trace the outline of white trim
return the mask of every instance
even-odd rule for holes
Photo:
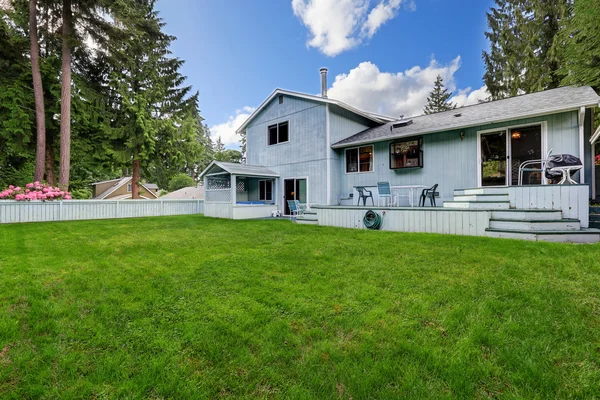
[[[121,179],[122,182],[119,184],[113,186],[112,189],[103,196],[102,197],[98,197],[97,199],[102,200],[106,199],[107,197],[119,188],[123,186],[126,183],[130,182],[132,179],[132,177],[129,177],[127,180],[124,178]]]
[[[300,176],[298,177],[291,177],[281,178],[282,195],[281,198],[283,199],[286,194],[285,189],[285,181],[288,180],[295,180],[293,181],[302,180],[306,180],[306,204],[310,204],[310,200],[309,177],[307,176]],[[290,216],[289,214],[285,214],[285,210],[287,205],[287,199],[286,198],[284,204],[282,204],[282,215],[286,216]],[[295,186],[294,188],[294,192],[298,191],[297,190]]]
[[[232,174],[231,173],[230,180],[231,200],[231,204],[233,205],[237,204],[237,184],[236,175]]]
[[[291,137],[290,120],[282,120],[282,121],[271,124],[266,126],[266,143],[267,147],[276,146],[282,144],[286,144],[291,142]],[[273,126],[277,126],[277,140],[279,140],[279,125],[287,122],[288,126],[288,141],[278,142],[274,144],[270,144],[270,137],[269,128]]]
[[[344,149],[344,168],[345,174],[349,175],[354,174],[358,174],[375,173],[375,153],[374,144],[370,144],[368,145],[364,145],[352,147]],[[373,151],[372,150],[371,171],[360,171],[360,148],[364,147],[368,147],[372,147]],[[347,169],[346,155],[348,150],[358,149],[358,163],[356,172],[348,172]]]
[[[506,178],[505,185],[500,186],[509,186],[512,175],[512,148],[510,140],[510,130],[516,128],[522,128],[540,125],[541,131],[541,144],[540,142],[541,157],[544,158],[547,154],[547,120],[535,122],[524,124],[517,124],[508,126],[504,126],[493,129],[493,128],[477,131],[477,187],[482,187],[482,174],[481,135],[489,134],[504,131],[506,136],[506,151],[507,157]],[[542,176],[542,184],[546,184],[546,179]]]
[[[551,110],[541,113],[512,116],[498,120],[484,120],[469,124],[463,125],[448,126],[438,129],[421,131],[408,134],[404,134],[392,135],[379,138],[370,138],[366,140],[340,144],[333,144],[331,148],[337,149],[356,146],[366,144],[413,137],[437,133],[450,132],[455,130],[466,129],[486,125],[495,124],[499,124],[516,120],[521,119],[542,117],[560,113],[570,112],[579,110],[579,107],[569,107],[571,108]],[[587,108],[592,107],[591,105],[583,105]],[[415,119],[420,118],[425,116],[420,116],[412,118]],[[459,108],[453,111],[461,110]]]
[[[591,179],[592,195],[592,199],[595,200],[597,195],[596,190],[597,192],[596,183],[596,173],[595,158],[596,146],[595,139],[593,142],[592,139],[593,137],[590,138],[591,148],[591,167],[592,175]],[[594,119],[594,109],[591,109],[591,129],[593,129]],[[600,125],[597,130],[593,135],[597,137],[600,136]],[[585,162],[584,165],[585,168]]]
[[[598,127],[592,136],[591,135],[590,142],[591,144],[595,144],[600,138],[600,126],[598,126]],[[593,122],[593,119],[592,120]]]
[[[579,111],[578,119],[579,123],[579,157],[581,160],[585,160],[585,153],[584,146],[585,138],[584,140],[585,124],[585,118],[586,108],[582,106]],[[579,170],[579,182],[584,185],[585,181],[585,162],[584,162],[584,167]]]
[[[347,104],[337,100],[285,90],[284,89],[276,88],[259,106],[236,131],[236,133],[241,133],[258,114],[277,96],[281,94],[313,101],[315,101],[326,104],[333,104],[345,109],[353,113],[361,116],[376,123],[384,123],[396,120],[396,118],[375,114],[360,110]]]
[[[326,204],[331,206],[331,153],[332,151],[330,147],[330,115],[329,104],[326,104],[326,144],[325,151],[327,152],[326,157]]]

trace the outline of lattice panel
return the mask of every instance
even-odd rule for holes
[[[208,181],[208,186],[207,190],[219,190],[230,189],[231,187],[231,183],[229,178],[209,178]]]
[[[205,192],[206,196],[206,201],[211,202],[231,202],[231,190],[209,190]]]
[[[244,180],[238,180],[236,184],[236,185],[237,192],[245,192],[247,191],[246,186],[247,188],[246,183],[248,183]]]

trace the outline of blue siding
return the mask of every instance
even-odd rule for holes
[[[277,96],[260,112],[246,129],[247,141],[247,163],[253,165],[263,165],[280,174],[279,186],[277,190],[277,203],[282,206],[283,188],[283,180],[289,178],[307,177],[308,183],[309,203],[326,204],[326,157],[329,152],[326,145],[326,106],[317,102],[288,96],[284,96],[283,104],[279,104]],[[283,121],[289,121],[289,142],[271,146],[267,145],[267,126]]]
[[[435,183],[439,183],[439,190],[442,200],[452,200],[454,189],[474,187],[478,186],[477,177],[477,170],[479,166],[477,158],[477,131],[500,128],[510,126],[547,121],[547,149],[553,148],[555,154],[566,153],[579,155],[579,136],[577,116],[577,111],[559,114],[518,120],[496,124],[492,124],[464,129],[465,138],[461,142],[459,130],[423,135],[424,168],[419,168],[403,170],[390,170],[388,154],[390,141],[374,143],[374,172],[346,174],[344,163],[344,150],[337,150],[340,161],[339,179],[341,187],[341,194],[345,197],[352,192],[353,186],[362,185],[374,185],[379,181],[388,181],[393,185],[422,185],[431,186]]]

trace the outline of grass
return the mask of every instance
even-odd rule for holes
[[[426,234],[404,234],[294,225],[286,221],[234,221],[184,216],[155,218],[12,225],[0,226],[0,397],[12,399],[33,398],[380,398],[600,398],[600,247],[596,245],[570,245]]]

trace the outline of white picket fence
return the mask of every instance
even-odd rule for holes
[[[119,201],[103,200],[77,200],[44,202],[38,201],[26,202],[8,201],[2,200],[0,204],[0,223],[13,223],[82,220],[122,218],[195,214],[202,214],[204,210],[204,200],[123,200]]]

